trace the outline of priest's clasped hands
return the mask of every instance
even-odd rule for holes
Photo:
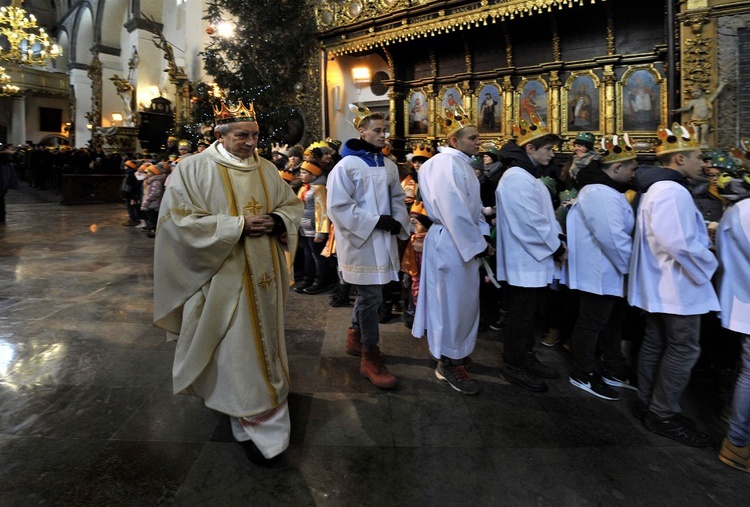
[[[269,234],[273,231],[275,223],[270,215],[244,215],[244,222],[243,235],[251,237],[260,237],[264,235]]]
[[[376,223],[375,228],[388,231],[393,235],[397,235],[401,230],[402,226],[397,220],[392,217],[388,215],[381,215]]]

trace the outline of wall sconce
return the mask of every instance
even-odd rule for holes
[[[367,67],[352,67],[352,75],[354,83],[359,85],[362,84],[369,84],[371,80],[370,69]]]
[[[117,112],[116,113],[112,113],[111,118],[113,123],[120,122],[124,121],[123,120],[123,117],[121,113]]]
[[[86,127],[88,130],[92,130],[93,129],[93,125],[91,124],[87,124]]]

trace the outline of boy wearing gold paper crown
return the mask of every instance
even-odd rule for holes
[[[290,423],[287,401],[289,382],[284,333],[284,310],[289,284],[289,277],[284,252],[296,247],[302,204],[271,162],[259,157],[256,148],[259,130],[252,103],[248,109],[241,101],[236,107],[215,108],[217,141],[201,153],[185,158],[173,174],[162,201],[156,238],[154,276],[154,324],[167,331],[168,340],[177,340],[173,372],[174,393],[200,396],[207,407],[230,416],[234,437],[241,442],[251,440],[266,459],[285,451],[289,441]]]
[[[496,191],[497,213],[497,279],[508,282],[507,296],[509,303],[501,375],[508,381],[533,392],[544,392],[548,387],[542,379],[558,378],[559,374],[555,369],[540,362],[534,351],[536,314],[543,301],[545,288],[556,278],[560,279],[560,269],[565,260],[566,248],[560,225],[555,217],[550,192],[540,179],[543,168],[549,165],[554,157],[554,149],[561,141],[560,137],[549,132],[536,114],[531,114],[530,121],[523,119],[513,127],[516,137],[501,148],[500,157],[507,169],[501,178]]]
[[[589,163],[578,171],[576,179],[581,188],[576,201],[567,213],[569,288],[579,290],[579,312],[572,340],[574,367],[569,376],[570,384],[603,399],[616,401],[621,397],[611,386],[634,389],[625,370],[621,346],[621,328],[625,302],[625,279],[628,272],[633,240],[634,212],[624,194],[638,166],[635,153],[626,134],[601,139],[601,162]],[[598,344],[603,352],[604,370],[599,374],[596,358]]]
[[[658,133],[660,143],[656,148],[656,154],[663,167],[640,168],[636,176],[641,196],[636,215],[635,233],[628,286],[628,299],[630,304],[645,311],[645,332],[638,360],[638,398],[634,413],[648,430],[690,446],[700,447],[710,445],[708,437],[695,429],[694,422],[681,415],[679,401],[700,353],[699,337],[701,314],[719,310],[719,302],[710,280],[717,268],[717,261],[710,249],[711,244],[703,218],[694,203],[688,187],[688,178],[696,178],[701,174],[703,165],[699,142],[692,127],[685,127],[675,123],[671,131],[660,125]]]
[[[336,245],[339,266],[344,282],[357,286],[358,293],[352,316],[352,327],[348,330],[346,350],[349,355],[360,356],[360,372],[376,386],[385,389],[395,388],[398,380],[386,369],[379,346],[378,310],[383,298],[382,287],[392,281],[398,281],[399,262],[396,238],[406,240],[409,236],[409,219],[396,165],[382,154],[386,136],[385,117],[379,113],[373,113],[363,104],[350,104],[350,109],[356,116],[354,123],[360,137],[346,141],[341,154],[343,158],[334,167],[328,177],[328,216],[335,227]]]
[[[727,198],[734,202],[725,212],[716,232],[717,253],[721,267],[717,285],[721,307],[721,322],[723,327],[735,332],[741,336],[742,348],[739,371],[736,382],[726,436],[719,451],[718,457],[723,463],[745,472],[750,472],[750,271],[747,266],[750,255],[750,174],[744,171],[735,170],[734,177],[727,174],[722,179],[721,188]]]
[[[479,182],[470,164],[471,157],[478,154],[481,143],[476,125],[467,116],[459,105],[450,110],[446,108],[441,122],[447,145],[421,167],[419,177],[422,200],[426,212],[432,223],[424,243],[420,284],[421,288],[416,307],[412,335],[419,338],[426,334],[431,355],[439,360],[435,372],[436,378],[445,382],[456,391],[471,395],[479,392],[479,387],[465,369],[466,360],[475,348],[479,323],[479,291],[481,258],[495,253],[489,239],[490,229],[483,216]]]

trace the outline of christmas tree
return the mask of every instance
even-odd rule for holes
[[[205,19],[211,23],[207,31],[211,37],[202,55],[206,71],[223,91],[227,100],[231,102],[241,99],[246,103],[254,102],[260,128],[261,146],[274,142],[294,143],[301,136],[302,120],[295,98],[295,85],[302,82],[306,65],[318,45],[312,11],[306,0],[208,0]],[[203,83],[194,86],[193,101],[193,118],[196,123],[212,117],[211,104],[214,98],[210,88]],[[233,32],[230,37],[221,31],[222,23],[233,25]]]

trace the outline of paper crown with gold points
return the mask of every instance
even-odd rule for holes
[[[360,125],[364,119],[373,114],[374,114],[368,107],[361,103],[352,103],[348,105],[350,110],[353,114],[354,112],[355,117],[352,123],[356,129],[359,129]]]
[[[178,146],[180,148],[189,148],[191,147],[191,143],[187,140],[185,139],[181,139],[180,141],[179,139]]]
[[[288,144],[274,143],[272,143],[272,153],[278,153],[282,155],[287,156],[289,155],[289,148]]]
[[[612,164],[636,159],[636,153],[631,144],[628,134],[626,133],[620,136],[614,135],[610,138],[606,137],[602,137],[600,144],[602,152],[601,155],[601,160],[603,164]]]
[[[519,122],[513,124],[513,133],[516,141],[519,146],[523,146],[529,142],[549,134],[549,131],[540,117],[535,113],[530,114],[530,121],[525,118],[521,118]]]
[[[476,126],[476,124],[471,121],[466,113],[461,106],[457,105],[452,108],[445,108],[443,116],[438,115],[438,120],[446,138],[450,137],[462,129],[471,126]]]
[[[219,107],[213,105],[215,121],[216,125],[238,122],[256,122],[256,114],[254,109],[254,105],[251,101],[249,107],[245,106],[241,99],[236,106],[228,106],[225,102],[221,102]]]
[[[675,122],[671,130],[662,125],[658,127],[657,136],[660,144],[656,146],[655,150],[657,157],[664,154],[700,150],[700,144],[693,125],[683,126]]]
[[[432,146],[423,144],[419,144],[413,148],[412,155],[412,160],[416,157],[420,157],[426,160],[431,158],[434,155],[433,151]]]
[[[313,156],[317,158],[320,156],[314,151],[317,149],[319,154],[323,154],[323,153],[332,151],[330,145],[323,141],[316,141],[307,147],[304,152],[304,155]]]

